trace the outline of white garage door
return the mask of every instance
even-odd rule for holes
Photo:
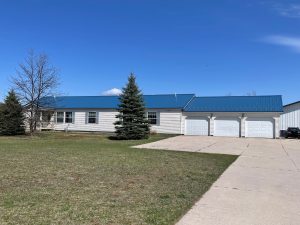
[[[186,120],[186,127],[185,134],[188,135],[200,135],[207,136],[208,134],[208,119],[200,117],[188,117]]]
[[[245,129],[245,136],[248,137],[254,137],[273,138],[274,136],[274,120],[271,118],[249,118],[246,120]]]
[[[224,136],[235,137],[239,137],[240,135],[240,123],[238,118],[216,118],[215,121],[214,132],[214,136]]]

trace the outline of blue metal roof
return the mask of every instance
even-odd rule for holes
[[[272,96],[235,96],[213,97],[194,97],[189,104],[185,107],[184,111],[189,112],[283,112],[282,97],[278,95]]]
[[[117,109],[119,102],[119,96],[60,96],[58,97],[46,97],[41,100],[43,106],[48,108],[63,109],[77,109],[90,108]],[[187,104],[194,96],[194,94],[166,94],[164,95],[144,95],[144,99],[146,108],[166,108],[183,109]]]
[[[194,94],[166,94],[164,95],[144,95],[145,106],[149,109],[153,108],[162,109],[183,109],[187,112],[283,112],[282,97],[278,95],[270,96],[235,96],[213,97],[195,97]],[[41,102],[44,107],[58,109],[87,109],[85,108],[94,109],[117,109],[119,102],[119,96],[60,96],[58,97],[49,97],[43,98]]]

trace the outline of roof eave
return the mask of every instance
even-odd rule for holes
[[[300,101],[295,101],[297,102],[290,103],[283,106],[284,107],[290,106],[296,104],[300,103]]]

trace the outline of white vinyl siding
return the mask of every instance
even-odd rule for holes
[[[178,110],[154,110],[157,112],[158,118],[158,124],[156,125],[151,125],[151,130],[156,132],[159,133],[179,134],[181,133],[181,122],[182,112]],[[150,112],[153,110],[149,111]]]
[[[58,124],[53,125],[55,130],[63,130],[67,129],[71,131],[97,131],[114,132],[115,130],[114,122],[117,121],[116,116],[119,113],[115,110],[111,110],[74,110],[75,114],[75,122],[71,124],[64,124],[66,123]],[[157,124],[151,126],[151,130],[160,133],[181,134],[181,119],[182,113],[178,110],[163,110],[155,109],[148,112],[156,112],[157,118]],[[95,124],[91,123],[87,123],[87,113],[96,111],[98,116],[98,123]]]
[[[99,131],[108,132],[113,132],[115,131],[114,127],[114,123],[117,119],[115,117],[118,113],[117,111],[107,110],[96,111],[98,119],[98,123],[87,123],[86,119],[88,111],[89,112],[95,112],[95,110],[89,110],[85,111],[81,110],[76,110],[74,120],[75,118],[74,123],[70,124],[55,124],[54,129],[57,130],[63,130],[67,129],[71,131],[90,131],[95,132]]]
[[[284,108],[284,112],[280,117],[280,129],[283,130],[287,130],[288,127],[299,127],[300,129],[300,103],[297,103],[292,105],[286,106]]]

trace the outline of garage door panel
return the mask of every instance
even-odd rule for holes
[[[240,135],[240,123],[238,118],[216,118],[215,121],[215,125],[214,136],[224,136],[235,137],[239,137]]]
[[[274,136],[274,120],[271,118],[248,118],[246,121],[245,132],[246,130],[245,136],[248,137],[256,137],[269,138],[273,138]]]
[[[200,117],[188,117],[186,120],[186,129],[185,134],[188,135],[197,135],[208,136],[208,119]]]

